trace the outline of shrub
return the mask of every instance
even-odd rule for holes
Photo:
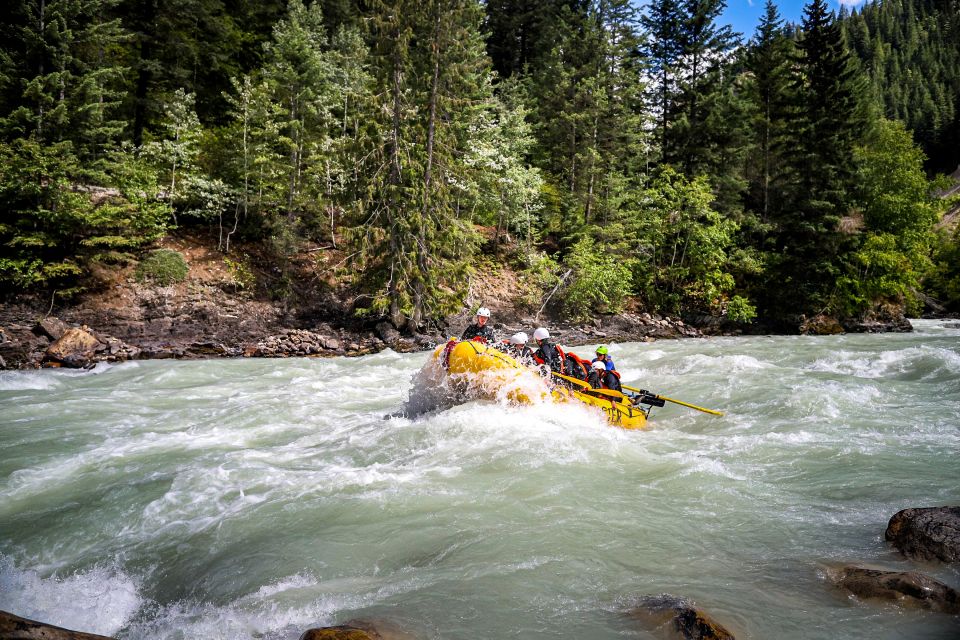
[[[757,317],[756,309],[747,298],[737,295],[731,298],[727,304],[726,313],[726,318],[734,322],[745,323],[750,323]]]
[[[606,254],[589,239],[584,239],[575,244],[565,262],[572,271],[571,283],[565,292],[564,307],[572,319],[578,321],[586,320],[598,310],[614,314],[621,310],[626,299],[631,293],[631,272],[629,266],[614,256]]]
[[[161,286],[167,286],[185,280],[189,268],[182,254],[176,251],[168,249],[159,249],[151,252],[138,264],[136,272],[136,279],[141,282],[150,281]]]

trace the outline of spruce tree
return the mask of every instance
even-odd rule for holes
[[[774,0],[767,0],[764,15],[749,46],[746,68],[750,73],[749,96],[752,108],[752,150],[747,157],[747,173],[749,188],[745,198],[747,207],[759,215],[762,222],[766,223],[786,206],[785,195],[785,158],[793,151],[788,144],[792,101],[790,68],[794,45],[787,35]]]
[[[792,202],[791,210],[783,212],[778,220],[777,247],[781,261],[771,272],[785,287],[777,295],[781,306],[799,308],[801,313],[816,313],[829,307],[829,298],[841,269],[844,236],[839,232],[839,220],[846,212],[854,190],[855,148],[865,134],[866,118],[855,68],[846,49],[842,32],[823,0],[814,0],[805,7],[802,25],[802,35],[797,45],[795,89],[798,101],[796,116],[792,128],[790,170],[795,179],[789,196]]]
[[[370,164],[364,169],[369,177],[353,237],[357,252],[354,263],[361,286],[371,294],[373,303],[359,310],[364,313],[385,314],[395,326],[413,331],[459,306],[467,279],[474,244],[470,220],[460,208],[462,199],[470,197],[465,186],[472,181],[466,159],[469,131],[491,99],[491,71],[480,34],[481,8],[474,0],[432,1],[415,5],[408,0],[384,0],[373,3],[370,22],[376,87],[369,116],[372,133],[361,156]]]

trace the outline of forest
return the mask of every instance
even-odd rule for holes
[[[325,270],[349,295],[352,315],[385,320],[413,332],[462,308],[470,275],[483,258],[519,271],[532,299],[558,289],[556,300],[571,319],[618,312],[629,302],[661,314],[696,314],[789,327],[815,314],[854,318],[886,305],[919,315],[927,302],[960,312],[960,235],[942,218],[957,199],[942,198],[960,156],[960,0],[882,0],[836,14],[824,0],[810,0],[799,24],[786,23],[771,0],[753,34],[738,34],[719,22],[725,0],[652,0],[642,9],[627,0],[13,0],[0,9],[0,294],[8,298],[30,291],[67,300],[89,288],[91,268],[143,262],[164,235],[194,230],[209,236],[237,277],[253,277],[252,258],[236,248],[255,246],[270,270],[269,296],[294,296],[298,277],[292,256],[334,251],[343,257]]]

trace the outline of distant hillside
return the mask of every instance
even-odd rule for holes
[[[929,158],[928,169],[940,173],[949,172],[960,164],[960,41],[960,0],[884,0],[866,4],[859,12],[841,16],[847,41],[858,58],[869,79],[871,94],[886,117],[903,121]]]

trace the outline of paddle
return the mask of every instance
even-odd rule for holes
[[[622,393],[614,390],[604,389],[597,389],[592,387],[585,381],[551,371],[552,375],[563,380],[573,383],[583,388],[584,392],[607,396],[615,398],[619,400],[624,400],[628,398]]]
[[[626,385],[622,385],[623,388],[632,391],[640,393],[646,396],[648,395],[657,399],[688,407],[699,411],[715,415],[721,416],[725,415],[722,412],[697,406],[689,403],[656,394],[652,394],[648,391],[631,387]]]

